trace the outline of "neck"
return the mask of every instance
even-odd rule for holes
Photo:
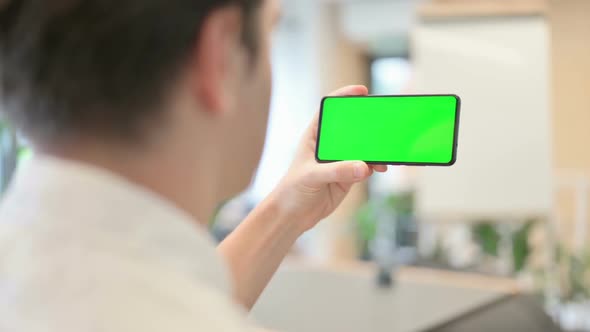
[[[212,188],[216,188],[213,172],[216,170],[208,164],[199,161],[207,161],[207,158],[191,158],[186,154],[182,155],[181,151],[174,152],[169,149],[131,149],[90,142],[81,143],[78,139],[74,144],[68,145],[35,147],[37,151],[44,154],[87,164],[101,168],[121,176],[129,181],[155,193],[166,199],[193,217],[196,222],[205,225],[210,221],[217,204],[216,193],[212,192]],[[179,163],[179,159],[185,161]],[[195,151],[191,151],[194,156]]]

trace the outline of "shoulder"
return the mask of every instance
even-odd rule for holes
[[[227,295],[198,281],[188,280],[183,275],[173,275],[161,273],[142,276],[134,273],[124,273],[126,278],[111,281],[106,285],[101,286],[101,291],[92,296],[92,307],[90,311],[103,313],[99,319],[105,323],[104,331],[169,331],[173,332],[196,331],[245,331],[248,325],[245,312],[231,301]]]
[[[0,331],[48,331],[55,332],[94,331],[135,332],[168,331],[172,332],[219,331],[237,332],[249,330],[246,314],[240,307],[233,303],[228,295],[186,273],[160,265],[102,255],[89,255],[71,257],[66,261],[45,256],[45,261],[31,260],[16,273],[8,273],[0,277],[0,286],[12,286],[11,295],[0,300],[0,312],[11,318],[0,322]],[[73,264],[76,259],[79,264]]]

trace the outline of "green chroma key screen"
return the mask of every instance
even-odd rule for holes
[[[459,97],[452,95],[417,95],[415,96],[391,96],[327,97],[323,100],[320,116],[316,157],[319,162],[358,160],[373,163],[413,165],[435,165],[448,166],[454,164],[456,156],[460,103]]]

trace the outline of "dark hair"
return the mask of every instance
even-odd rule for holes
[[[242,8],[244,19],[243,40],[246,47],[254,54],[257,45],[256,12],[262,0],[0,0],[0,87],[4,116],[33,140],[51,141],[67,138],[72,135],[88,134],[107,139],[126,139],[139,138],[146,124],[159,117],[169,89],[196,44],[203,21],[212,10],[225,6],[236,5]]]

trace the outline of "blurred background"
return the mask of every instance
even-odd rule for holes
[[[415,168],[395,167],[357,187],[337,212],[301,238],[253,312],[254,319],[271,328],[286,331],[590,331],[590,83],[590,0],[283,0],[284,17],[275,35],[273,54],[275,84],[267,144],[260,169],[249,191],[221,207],[211,231],[221,240],[273,189],[287,169],[302,133],[316,113],[322,96],[346,84],[366,84],[373,94],[456,93],[463,98],[458,163],[450,168]],[[17,163],[31,155],[9,129],[1,128],[0,184],[3,189]]]

